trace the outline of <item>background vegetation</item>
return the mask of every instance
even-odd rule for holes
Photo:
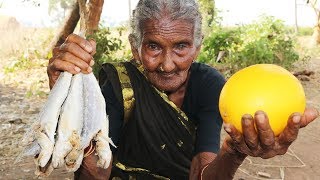
[[[282,21],[272,17],[264,15],[250,24],[236,26],[234,27],[223,27],[220,23],[222,19],[219,15],[219,11],[214,7],[214,1],[210,0],[201,0],[200,3],[203,16],[203,30],[205,35],[202,46],[202,50],[197,61],[209,64],[219,69],[228,77],[241,68],[254,64],[261,63],[270,63],[277,64],[286,68],[290,69],[295,62],[299,60],[307,60],[311,57],[319,54],[319,46],[307,46],[309,37],[313,34],[313,28],[309,27],[300,27],[298,33],[296,33],[294,27],[288,27]],[[7,63],[3,64],[4,73],[8,75],[15,73],[34,67],[40,67],[45,68],[48,60],[51,56],[50,44],[58,29],[50,28],[29,28],[19,27],[8,31],[0,28],[2,35],[0,46],[0,51],[2,58],[10,59]],[[127,24],[117,27],[112,27],[100,26],[98,31],[89,38],[94,38],[97,42],[97,52],[94,57],[96,62],[94,69],[95,75],[100,70],[101,64],[105,62],[129,60],[131,59],[130,47],[127,39],[129,32],[128,25]],[[64,11],[71,6],[71,1],[66,0],[62,3],[58,0],[50,0],[49,10],[52,12],[58,11],[55,5],[60,4]],[[8,36],[11,41],[5,41]],[[28,93],[31,94],[40,94],[38,93]],[[34,3],[35,1],[29,1]]]

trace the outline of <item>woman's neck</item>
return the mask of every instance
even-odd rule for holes
[[[186,80],[176,91],[172,92],[165,93],[168,95],[169,100],[173,102],[177,107],[181,108],[184,100],[185,95],[187,88],[190,75],[191,74],[189,70],[189,72]]]

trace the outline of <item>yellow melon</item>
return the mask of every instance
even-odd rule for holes
[[[219,101],[219,109],[224,122],[232,124],[242,133],[241,118],[244,114],[250,114],[253,116],[257,110],[261,110],[267,113],[270,125],[276,136],[280,134],[284,129],[286,127],[289,116],[295,112],[303,113],[306,105],[306,100],[304,90],[299,80],[287,70],[277,65],[271,64],[259,64],[255,65],[252,65],[237,72],[229,78],[222,90]]]

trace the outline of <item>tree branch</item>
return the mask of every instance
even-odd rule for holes
[[[98,30],[99,24],[100,19],[103,7],[104,1],[105,0],[89,0],[87,7],[88,11],[88,17],[89,21],[87,21],[87,34],[90,35],[94,33],[94,32]]]
[[[77,2],[75,2],[72,7],[72,9],[69,15],[66,19],[62,27],[59,32],[54,39],[52,43],[52,48],[59,46],[64,42],[69,34],[73,33],[74,30],[78,22],[80,17],[79,12],[79,7]]]

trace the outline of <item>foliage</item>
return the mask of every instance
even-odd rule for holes
[[[214,29],[214,30],[209,36],[204,39],[202,50],[198,58],[200,62],[206,63],[213,64],[216,60],[220,51],[230,51],[231,49],[235,49],[233,51],[237,50],[237,44],[241,44],[240,34],[237,29],[227,30],[223,28],[219,27],[218,27]]]
[[[94,57],[96,63],[93,68],[94,74],[97,75],[97,74],[101,68],[101,65],[106,62],[110,62],[119,61],[126,59],[130,58],[129,57],[130,52],[129,52],[125,50],[125,46],[123,42],[123,31],[125,31],[125,28],[121,27],[113,30],[112,31],[108,28],[106,28],[100,27],[99,30],[90,37],[89,38],[94,38],[97,44],[96,47],[96,53]]]
[[[27,49],[24,53],[19,56],[14,60],[12,60],[12,63],[7,66],[4,67],[4,71],[6,74],[16,72],[16,71],[30,69],[37,65],[37,62],[33,60],[40,59],[41,57],[41,56],[40,52],[36,49],[29,48],[31,49]]]
[[[216,12],[215,5],[215,1],[213,0],[198,0],[198,1],[203,18],[203,22],[205,27],[211,27],[214,22],[215,22]]]
[[[262,16],[259,20],[251,24],[241,26],[231,29],[224,29],[220,27],[213,28],[210,34],[204,41],[202,51],[199,56],[199,61],[214,64],[220,51],[224,51],[226,54],[223,61],[231,67],[233,72],[244,67],[254,64],[263,63],[268,63],[277,64],[288,68],[299,58],[298,54],[294,51],[294,40],[287,34],[287,30],[283,22],[272,17]]]
[[[298,35],[301,36],[311,36],[312,35],[314,31],[312,27],[299,27],[298,31]]]
[[[0,62],[3,64],[2,69],[0,66],[0,74],[3,73],[3,82],[8,83],[12,83],[21,88],[25,89],[25,97],[28,98],[36,96],[39,97],[44,97],[47,95],[48,87],[48,80],[46,72],[46,67],[48,63],[47,55],[48,51],[51,51],[50,44],[53,38],[56,29],[48,28],[36,28],[20,27],[13,30],[0,30],[0,33],[3,35],[0,39],[0,55],[1,53]]]
[[[2,55],[1,59],[6,59],[8,63],[4,64],[3,68],[5,73],[14,73],[21,70],[25,70],[40,66],[44,66],[47,62],[43,60],[47,58],[47,54],[49,50],[45,48],[48,47],[53,37],[54,30],[52,29],[43,28],[39,29],[35,28],[21,28],[16,30],[8,31],[0,31],[3,35],[3,39],[0,37],[0,52]],[[10,39],[10,41],[4,39]]]
[[[26,98],[30,98],[34,96],[43,98],[47,97],[48,94],[45,90],[44,92],[43,85],[46,84],[47,86],[47,82],[46,82],[42,79],[37,79],[39,80],[34,80],[29,86],[26,90],[25,98],[26,96]]]
[[[204,34],[210,34],[211,30],[217,28],[221,23],[222,19],[223,18],[218,15],[219,14],[219,10],[216,8],[215,4],[215,0],[198,0],[199,6],[200,11],[202,16],[202,30]]]

